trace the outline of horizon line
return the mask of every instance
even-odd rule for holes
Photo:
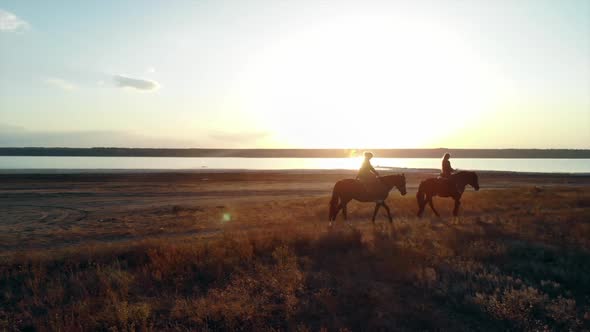
[[[365,147],[343,148],[317,148],[299,147],[271,148],[265,147],[239,148],[217,147],[131,147],[109,146],[78,147],[58,146],[7,146],[5,147],[0,147],[0,150],[7,149],[119,149],[150,150],[235,150],[342,150],[355,151],[368,150],[372,151],[385,150],[563,150],[590,151],[590,147],[579,148],[575,147],[558,147],[560,148],[549,147],[545,148],[541,147],[508,147],[486,148],[474,147],[476,148],[450,147],[436,147],[420,148],[416,147],[408,148],[397,148],[393,147],[389,148],[369,148]]]
[[[275,148],[271,149],[263,148],[236,149],[226,148],[133,148],[105,147],[83,148],[55,148],[51,147],[35,148],[26,148],[0,148],[0,156],[14,156],[79,157],[220,157],[265,158],[342,158],[359,157],[365,151],[370,149],[281,149]],[[377,158],[440,158],[443,153],[451,153],[454,158],[496,158],[515,159],[519,158],[544,159],[590,159],[590,149],[452,149],[447,148],[421,149],[406,149],[371,149]]]

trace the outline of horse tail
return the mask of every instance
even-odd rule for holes
[[[421,209],[424,204],[425,204],[426,196],[423,189],[423,183],[420,183],[418,190],[416,194],[417,204],[418,202],[419,209]]]
[[[337,187],[338,183],[334,186],[333,190],[332,195],[330,202],[329,213],[329,220],[331,221],[336,218],[335,217],[335,216],[339,202],[339,195],[337,191]]]

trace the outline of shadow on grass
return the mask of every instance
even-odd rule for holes
[[[167,239],[94,247],[69,251],[24,254],[5,259],[0,265],[0,329],[14,330],[23,329],[75,331],[82,329],[97,330],[318,330],[322,328],[360,330],[437,330],[588,329],[590,319],[590,274],[588,263],[590,256],[584,247],[570,245],[555,224],[545,221],[540,225],[519,228],[510,223],[490,223],[477,218],[460,220],[442,226],[425,221],[410,220],[372,229],[344,228],[319,232],[315,229],[294,231],[290,228],[246,234],[226,233],[213,241]]]

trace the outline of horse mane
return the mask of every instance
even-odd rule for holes
[[[399,174],[390,174],[382,176],[380,176],[378,177],[387,183],[391,183],[389,184],[394,185],[394,183],[390,181],[405,179],[405,174],[401,174],[397,173]]]
[[[478,178],[477,173],[474,171],[467,170],[463,170],[453,174],[453,176],[460,177],[468,176],[469,178],[477,180]]]
[[[391,174],[380,176],[378,177],[381,178],[405,178],[405,174],[401,173],[403,174],[398,173],[396,174]]]
[[[453,175],[457,176],[458,175],[477,175],[475,171],[466,170],[462,170],[460,171],[459,171],[453,174]]]
[[[404,174],[397,173],[395,174],[391,174],[380,176],[381,177],[403,177],[406,175]]]

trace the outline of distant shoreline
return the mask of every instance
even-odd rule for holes
[[[14,148],[0,148],[0,156],[35,156],[102,157],[218,157],[265,158],[342,158],[354,156],[360,156],[365,149],[233,149],[210,149],[206,148],[182,149],[136,148],[51,148],[34,147]],[[370,149],[377,157],[390,158],[438,158],[447,152],[451,153],[453,158],[479,158],[502,159],[590,159],[590,149],[454,149],[438,148],[436,149]]]
[[[349,174],[352,176],[356,174],[356,170],[346,169],[211,169],[207,168],[203,169],[96,169],[67,169],[63,168],[55,169],[46,168],[44,169],[0,169],[0,178],[9,178],[15,176],[86,176],[95,175],[99,176],[118,175],[123,176],[127,175],[131,176],[136,175],[188,175],[225,174],[267,174],[314,175],[323,174],[327,175],[340,174]],[[526,176],[573,177],[585,178],[590,177],[590,173],[586,172],[575,173],[569,172],[542,172],[520,171],[486,170],[475,170],[480,174],[486,174],[500,176]],[[391,168],[385,171],[410,174],[431,174],[438,175],[439,169],[417,168],[403,168]]]

